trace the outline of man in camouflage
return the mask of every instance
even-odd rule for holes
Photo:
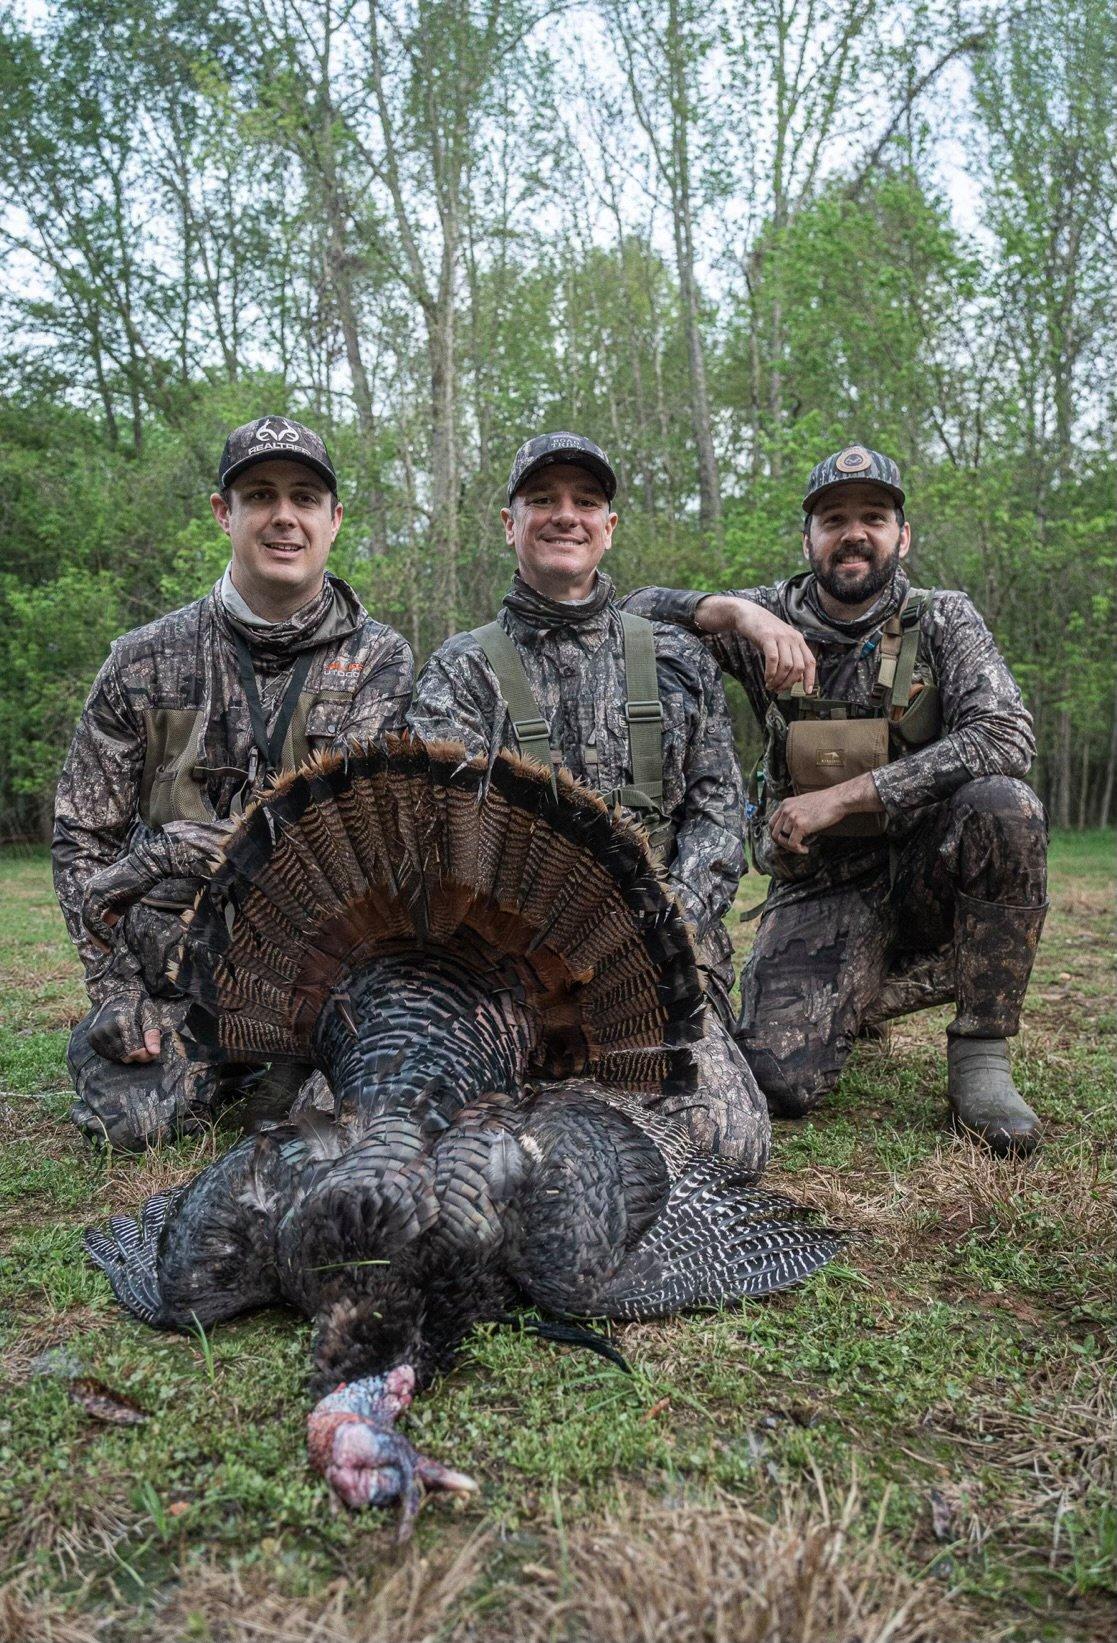
[[[399,634],[368,616],[350,587],[324,569],[342,518],[334,470],[322,439],[291,419],[270,415],[234,430],[224,446],[212,508],[230,542],[231,564],[210,594],[118,639],[93,685],[58,785],[53,848],[54,882],[69,931],[83,960],[92,1010],[73,1031],[68,1058],[78,1097],[72,1117],[88,1136],[134,1151],[196,1126],[232,1093],[236,1073],[184,1058],[176,1038],[186,1007],[168,975],[184,908],[190,905],[235,818],[275,772],[293,768],[311,753],[402,726],[414,672],[409,648]]]
[[[695,1048],[701,1088],[684,1116],[695,1142],[759,1172],[768,1158],[769,1122],[765,1104],[729,1033],[732,953],[722,921],[743,871],[743,792],[720,675],[701,645],[672,625],[638,623],[645,661],[637,663],[615,600],[613,582],[597,568],[611,544],[616,518],[610,506],[617,487],[613,471],[600,448],[578,435],[552,434],[529,440],[516,455],[501,516],[507,541],[519,567],[496,624],[451,638],[433,655],[420,676],[408,723],[422,736],[460,739],[474,755],[503,747],[553,762],[628,809],[658,843],[668,879],[698,938],[711,1001],[705,1036]],[[509,640],[527,711],[510,710],[508,662],[499,659]],[[654,743],[648,766],[637,724],[650,728]],[[647,683],[637,688],[634,674],[645,666]]]
[[[741,682],[767,738],[748,825],[756,865],[772,877],[756,943],[743,975],[738,1041],[775,1113],[791,1117],[808,1113],[835,1084],[862,1028],[928,1005],[954,1000],[957,1014],[948,1031],[948,1095],[956,1120],[998,1152],[1029,1151],[1038,1139],[1038,1119],[1013,1085],[1005,1041],[1015,1033],[1046,909],[1046,818],[1041,804],[1023,780],[1034,754],[1032,726],[1015,682],[980,614],[962,592],[912,590],[902,565],[911,541],[898,469],[886,456],[853,445],[815,466],[804,501],[803,551],[810,569],[775,586],[716,596],[652,588],[631,596],[628,607],[699,633],[722,667]],[[853,735],[876,749],[853,777],[843,777]]]

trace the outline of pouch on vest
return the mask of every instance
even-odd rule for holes
[[[875,705],[868,708],[806,695],[799,686],[779,702],[789,719],[784,753],[792,790],[799,795],[832,787],[877,769],[917,747],[938,739],[942,730],[939,692],[934,682],[916,678],[920,622],[927,596],[923,590],[911,589],[900,614],[889,619],[882,633]],[[829,837],[873,837],[884,833],[887,817],[881,812],[852,815],[822,831]],[[772,747],[772,733],[769,725],[769,753]]]
[[[832,787],[882,767],[889,762],[890,750],[889,724],[883,717],[862,719],[801,719],[789,726],[786,747],[787,766],[794,792],[801,795]],[[839,837],[877,836],[884,830],[884,813],[854,814],[825,829],[826,836]]]
[[[156,830],[174,821],[209,821],[217,818],[207,796],[207,768],[198,762],[206,726],[204,711],[198,707],[146,709],[144,715],[147,746],[138,807],[141,821]],[[315,744],[332,742],[340,733],[339,726],[352,699],[348,692],[323,690],[300,692],[286,736],[279,768],[284,771],[296,769],[310,757]]]

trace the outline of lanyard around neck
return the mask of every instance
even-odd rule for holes
[[[248,643],[235,628],[232,635],[237,655],[239,677],[249,706],[253,739],[263,761],[265,773],[280,770],[284,743],[292,720],[299,695],[307,678],[312,658],[312,651],[306,650],[296,657],[270,737],[267,732],[266,721]]]

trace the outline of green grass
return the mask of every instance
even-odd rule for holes
[[[462,1513],[433,1502],[422,1515],[417,1550],[401,1557],[386,1519],[335,1514],[304,1460],[308,1327],[274,1312],[191,1336],[160,1336],[123,1317],[80,1252],[80,1229],[202,1165],[227,1138],[209,1136],[136,1161],[88,1151],[66,1121],[65,1041],[83,993],[40,853],[0,858],[0,1085],[5,1142],[0,1151],[0,1304],[6,1388],[0,1411],[0,1538],[12,1579],[0,1635],[64,1636],[240,1638],[238,1606],[276,1603],[270,1636],[304,1636],[333,1602],[339,1637],[608,1637],[609,1592],[587,1596],[586,1562],[616,1529],[636,1546],[631,1611],[655,1605],[653,1545],[677,1523],[696,1524],[687,1548],[712,1535],[730,1564],[749,1536],[790,1534],[798,1571],[813,1534],[837,1534],[838,1501],[850,1501],[836,1566],[871,1602],[933,1606],[930,1630],[901,1619],[892,1638],[1001,1636],[1024,1643],[1108,1636],[1115,1530],[1104,1459],[1113,1267],[1110,1223],[1113,994],[1107,959],[1112,881],[1112,837],[1057,836],[1051,852],[1053,900],[1016,1061],[1020,1086],[1049,1122],[1045,1148],[1028,1163],[996,1163],[949,1134],[943,1123],[945,1011],[899,1023],[890,1048],[861,1047],[829,1106],[805,1123],[776,1125],[773,1179],[854,1231],[844,1258],[801,1290],[722,1313],[627,1328],[621,1342],[634,1374],[503,1327],[479,1331],[453,1374],[415,1407],[408,1428],[418,1444],[477,1475],[483,1494]],[[91,1375],[134,1398],[151,1416],[140,1428],[97,1426],[68,1395],[74,1374]],[[852,1635],[819,1624],[794,1638]],[[756,881],[745,881],[739,906],[756,901]]]

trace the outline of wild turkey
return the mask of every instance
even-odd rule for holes
[[[402,738],[358,754],[328,758],[281,785],[247,817],[198,906],[182,952],[178,980],[198,1000],[187,1019],[195,1039],[231,1058],[313,1057],[331,1080],[341,1122],[309,1119],[245,1139],[184,1188],[149,1200],[136,1222],[120,1216],[85,1242],[124,1306],[155,1328],[206,1326],[252,1308],[285,1303],[315,1321],[310,1459],[349,1506],[402,1501],[401,1534],[409,1532],[423,1487],[471,1491],[470,1479],[417,1455],[393,1425],[417,1386],[426,1386],[474,1324],[528,1304],[560,1317],[637,1319],[772,1291],[812,1273],[835,1253],[839,1238],[726,1164],[698,1153],[670,1113],[693,1086],[687,1043],[700,1033],[701,991],[688,932],[637,831],[566,779],[554,799],[547,776],[510,756],[468,762],[458,747]]]

